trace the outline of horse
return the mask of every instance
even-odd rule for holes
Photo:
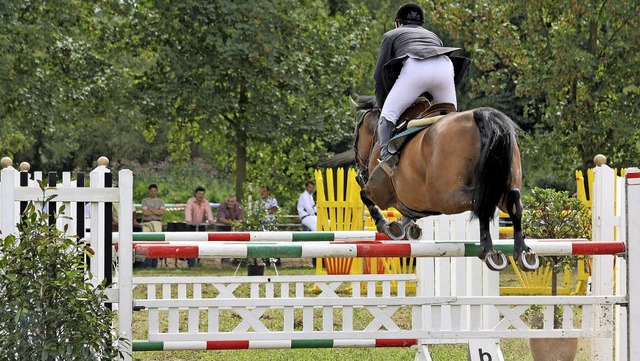
[[[517,126],[509,117],[494,108],[486,107],[443,115],[435,123],[419,132],[404,144],[393,172],[377,185],[368,183],[369,175],[377,165],[380,152],[376,132],[380,111],[373,96],[361,96],[355,101],[360,112],[355,130],[355,142],[354,146],[357,170],[357,180],[361,187],[360,197],[375,221],[377,230],[386,234],[393,239],[419,239],[422,233],[415,220],[422,217],[471,211],[472,217],[479,219],[480,241],[478,256],[491,270],[500,271],[508,265],[507,257],[501,252],[494,249],[489,229],[490,222],[496,216],[496,207],[509,214],[514,230],[514,258],[518,266],[525,271],[535,270],[539,264],[538,256],[526,245],[521,225],[523,207],[521,201],[520,189],[522,184],[520,153],[516,138]],[[430,113],[424,101],[406,111],[402,118],[411,119],[421,114]],[[394,207],[403,215],[401,222],[388,222],[379,210]]]

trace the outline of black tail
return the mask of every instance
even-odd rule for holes
[[[480,219],[492,219],[495,215],[496,207],[501,198],[511,187],[512,176],[511,167],[513,160],[513,146],[516,142],[516,134],[517,126],[511,119],[501,112],[493,108],[485,107],[474,110],[474,119],[480,131],[481,148],[478,162],[475,169],[472,212],[474,216]]]

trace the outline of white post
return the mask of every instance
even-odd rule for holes
[[[16,212],[15,195],[16,174],[18,173],[15,168],[12,167],[12,161],[7,158],[3,158],[3,165],[7,163],[6,168],[2,169],[0,181],[0,198],[1,202],[0,207],[0,231],[2,232],[0,236],[3,239],[10,234],[17,234],[17,229],[16,225],[17,221],[15,217]]]
[[[479,259],[473,257],[455,258],[431,258],[419,257],[416,261],[416,273],[418,277],[417,294],[421,297],[448,296],[499,296],[499,272],[490,271]],[[420,326],[423,330],[430,331],[441,329],[450,330],[478,330],[486,328],[495,323],[499,316],[497,310],[484,308],[480,306],[456,307],[447,305],[439,306],[422,305],[422,315]],[[466,240],[480,240],[479,224],[478,220],[470,221],[470,211],[461,214],[422,218],[418,222],[423,231],[422,240],[444,241],[468,239]],[[497,361],[504,361],[498,339],[473,339],[460,341],[467,343],[469,360],[474,361],[490,359]],[[428,345],[434,343],[454,343],[458,340],[445,340],[419,340],[415,361],[431,361]],[[498,218],[489,226],[493,239],[499,239]]]
[[[104,203],[92,202],[90,210],[91,219],[90,232],[91,248],[98,254],[103,255],[99,257],[92,258],[90,269],[95,279],[99,282],[105,278],[105,262],[111,262],[111,260],[105,260],[103,254],[105,238],[105,222],[111,222],[111,219],[105,220],[105,214]],[[108,165],[108,159],[102,156],[98,161],[98,165],[90,174],[90,188],[104,188],[105,183],[103,174],[111,172],[106,166]]]
[[[628,327],[627,320],[627,307],[618,304],[615,308],[614,318],[615,332],[614,346],[615,352],[614,359],[617,361],[630,361],[626,354],[628,345],[627,332]],[[625,185],[626,179],[623,177],[616,177],[616,214],[620,221],[615,233],[616,241],[621,241],[628,245],[628,241],[626,237],[627,224],[629,220],[626,213],[626,192]],[[628,257],[616,257],[615,273],[616,277],[615,286],[615,295],[620,296],[625,296],[628,294],[627,287],[627,271]]]
[[[119,230],[117,286],[119,291],[118,309],[119,325],[119,336],[128,340],[128,342],[123,350],[125,355],[124,360],[128,361],[132,359],[132,305],[133,307],[132,274],[133,259],[132,250],[132,228],[133,224],[131,215],[133,212],[133,176],[131,170],[121,170],[119,173]]]
[[[627,360],[636,359],[640,352],[640,287],[638,287],[638,278],[640,274],[640,169],[636,168],[628,168],[626,176],[626,214],[628,218],[626,223],[627,249],[627,281],[628,303],[627,327],[628,325]]]
[[[499,283],[500,273],[495,271],[491,271],[483,262],[476,258],[468,258],[470,267],[466,275],[472,287],[481,287],[469,295],[480,295],[490,297],[500,296],[500,290]],[[482,361],[487,360],[500,361],[504,361],[504,357],[500,345],[500,339],[496,338],[492,339],[471,340],[469,342],[469,352],[468,359],[472,361]],[[482,319],[482,329],[488,329],[493,325],[497,324],[500,316],[496,308],[477,306],[481,308],[478,313],[472,312],[471,318],[481,315]],[[477,219],[468,224],[469,230],[469,235],[467,239],[480,240],[479,222]],[[490,232],[493,240],[499,240],[499,217],[497,213],[490,226]]]
[[[594,169],[594,180],[592,200],[592,241],[614,241],[616,221],[614,214],[614,189],[615,173],[611,168],[604,164]],[[614,283],[613,272],[615,256],[605,255],[593,256],[591,295],[612,295],[614,291]],[[605,339],[592,339],[591,346],[591,360],[598,361],[612,360],[613,339],[609,338]],[[607,315],[613,315],[612,306],[600,306],[594,308],[592,323],[600,328],[610,327]]]

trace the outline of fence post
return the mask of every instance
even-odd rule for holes
[[[105,248],[105,230],[106,222],[111,222],[111,219],[106,219],[105,202],[91,202],[90,215],[90,244],[92,249],[98,254],[102,255]],[[111,171],[106,167],[110,161],[105,157],[98,158],[98,165],[90,174],[90,188],[104,188],[105,184],[105,179],[104,174]],[[90,270],[99,283],[105,278],[105,268],[107,264],[111,266],[111,259],[107,260],[102,256],[90,262]]]
[[[118,309],[119,336],[128,340],[123,346],[124,356],[123,360],[128,361],[132,360],[132,311],[133,301],[132,278],[133,257],[132,250],[132,231],[133,223],[131,215],[133,212],[133,175],[131,170],[121,170],[119,173],[119,182],[118,186],[119,194],[119,217],[118,242],[118,288],[119,292]]]
[[[17,235],[15,201],[15,184],[17,171],[13,166],[13,162],[10,158],[6,157],[0,161],[2,168],[0,182],[0,198],[1,202],[0,209],[0,228],[2,239],[11,234]]]
[[[612,169],[604,163],[594,169],[594,178],[592,198],[592,241],[614,241],[616,222],[614,215],[614,188],[615,174]],[[613,273],[615,256],[602,255],[593,257],[591,295],[612,295],[614,290],[614,280]],[[613,347],[613,339],[592,339],[591,346],[591,360],[610,360]],[[600,306],[594,308],[592,323],[600,328],[611,326],[602,323],[609,319],[603,316],[613,312],[612,306]]]
[[[640,272],[640,169],[636,168],[628,168],[626,178],[626,210],[627,220],[626,225],[627,247],[627,292],[628,298],[627,321],[627,359],[631,360],[633,355],[640,355],[640,317],[640,287],[638,287],[638,276]]]

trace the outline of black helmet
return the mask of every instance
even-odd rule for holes
[[[421,7],[414,3],[408,3],[401,6],[397,11],[395,19],[397,21],[405,21],[409,23],[413,23],[422,24],[424,23],[424,13]]]

